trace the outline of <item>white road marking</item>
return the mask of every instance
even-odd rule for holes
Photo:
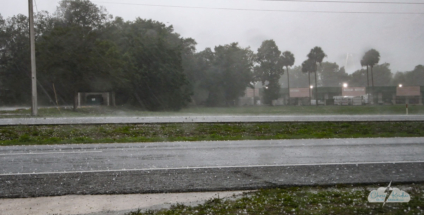
[[[295,115],[263,115],[259,116],[243,115],[228,116],[224,115],[219,115],[215,116],[211,115],[201,116],[186,116],[175,116],[139,117],[95,117],[83,118],[79,117],[59,118],[6,118],[0,119],[0,125],[46,125],[50,124],[54,125],[73,124],[111,124],[144,123],[148,124],[155,123],[197,123],[220,122],[321,122],[358,122],[377,121],[382,122],[405,121],[424,121],[424,116],[420,115],[309,115],[305,116]]]
[[[76,154],[93,153],[101,153],[104,151],[74,151],[70,152],[52,152],[34,153],[14,153],[0,154],[0,156],[6,156],[23,155],[40,155],[57,154]]]
[[[382,162],[359,162],[337,163],[324,163],[302,164],[295,164],[273,165],[258,165],[236,166],[213,166],[193,167],[189,167],[167,168],[154,168],[132,169],[128,169],[106,170],[92,170],[74,171],[52,172],[27,173],[25,173],[0,174],[0,176],[7,176],[26,175],[30,175],[53,174],[64,174],[87,173],[91,173],[114,172],[121,172],[140,171],[144,171],[167,170],[184,170],[207,169],[217,169],[240,168],[263,167],[281,167],[304,166],[319,166],[342,165],[354,165],[377,164],[391,164],[414,163],[424,163],[424,161],[386,161]]]

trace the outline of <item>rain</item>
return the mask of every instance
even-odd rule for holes
[[[0,17],[0,210],[10,214],[184,214],[324,214],[420,213],[424,212],[422,202],[424,142],[424,76],[423,3],[417,0],[402,1],[292,0],[261,1],[257,0],[211,1],[171,0],[147,1],[46,0],[2,1]],[[411,197],[407,202],[385,202],[381,205],[365,201],[370,192],[378,189],[393,199],[393,190],[406,190]]]

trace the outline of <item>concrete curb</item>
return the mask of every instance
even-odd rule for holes
[[[221,116],[173,116],[165,117],[161,116],[155,117],[80,117],[54,118],[0,118],[0,126],[29,125],[85,125],[108,124],[153,124],[176,123],[254,123],[277,122],[415,122],[424,121],[424,115],[273,115],[253,116],[249,115],[231,116]]]

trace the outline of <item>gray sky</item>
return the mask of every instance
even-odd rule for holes
[[[137,17],[156,20],[174,26],[176,32],[185,37],[193,37],[198,43],[197,50],[200,51],[207,47],[237,42],[243,47],[249,46],[256,52],[262,41],[268,39],[274,39],[281,51],[289,50],[295,54],[296,60],[296,65],[300,65],[306,58],[307,53],[315,46],[321,46],[328,56],[324,61],[335,62],[341,66],[345,66],[347,53],[351,56],[348,61],[347,72],[351,73],[360,68],[359,61],[365,51],[371,48],[377,49],[382,57],[380,63],[387,62],[391,64],[392,72],[401,71],[409,71],[419,64],[424,64],[424,15],[410,14],[405,15],[385,14],[292,12],[296,11],[328,11],[424,13],[424,4],[419,5],[389,4],[359,4],[303,2],[266,1],[248,0],[146,0],[92,0],[98,5],[102,5],[113,15],[122,17],[126,20],[133,20]],[[20,13],[27,14],[27,0],[0,0],[1,5],[0,12],[4,18]],[[45,10],[53,13],[60,0],[36,0],[38,11]],[[349,1],[412,2],[424,3],[419,0],[351,0]],[[265,10],[281,10],[279,11],[264,11],[209,9],[203,8],[223,8]],[[183,6],[181,7],[163,7],[146,5]],[[201,7],[199,8],[182,8],[184,7]]]

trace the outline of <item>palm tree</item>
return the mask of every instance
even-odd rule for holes
[[[322,49],[321,47],[314,47],[307,56],[309,60],[313,61],[315,64],[319,64],[321,66],[323,60],[326,56],[326,55]],[[318,106],[318,96],[317,79],[317,66],[315,66],[315,70],[312,72],[315,72],[315,92],[316,106]]]
[[[306,73],[307,71],[308,75],[308,79],[309,87],[308,85],[309,91],[310,105],[311,103],[311,90],[310,85],[311,87],[310,82],[310,74],[311,70],[312,72],[316,70],[316,66],[317,66],[315,62],[313,60],[309,59],[307,60],[305,60],[302,64],[302,72]]]
[[[287,78],[288,88],[288,94],[289,92],[288,102],[290,105],[290,88],[289,71],[289,67],[293,66],[295,61],[295,58],[293,54],[289,51],[285,51],[284,53],[283,51],[281,58],[282,56],[282,64],[284,68],[285,66],[287,70],[287,74],[288,80]]]
[[[380,56],[379,52],[374,49],[370,49],[372,50],[367,51],[363,57],[363,58],[361,61],[361,65],[366,65],[367,67],[367,77],[368,75],[368,67],[372,68],[371,69],[372,88],[372,92],[371,95],[373,95],[374,91],[373,71],[373,67],[378,64],[379,60],[380,60]],[[373,99],[372,97],[372,101],[373,103]],[[367,79],[368,81],[368,76]]]
[[[380,55],[379,52],[374,49],[372,49],[367,52],[368,56],[368,63],[371,69],[372,86],[373,87],[374,87],[373,76],[373,67],[378,64],[380,59]]]
[[[366,66],[367,70],[367,87],[369,87],[369,77],[368,70],[368,66],[365,59],[364,60],[365,56],[365,54],[363,58],[360,62],[362,67]]]

